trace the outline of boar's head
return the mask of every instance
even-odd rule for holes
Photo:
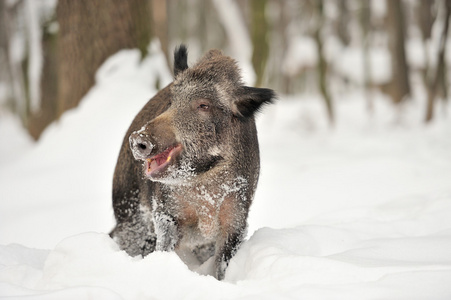
[[[182,45],[174,52],[174,80],[170,87],[170,104],[164,112],[146,124],[139,130],[132,133],[130,137],[130,146],[135,158],[144,161],[144,170],[146,175],[150,180],[177,184],[189,182],[195,176],[206,172],[216,167],[229,164],[233,161],[239,161],[243,146],[243,136],[255,134],[250,132],[255,126],[254,113],[260,109],[263,104],[272,102],[275,96],[273,90],[244,86],[236,62],[228,56],[224,56],[219,50],[211,50],[193,66],[189,68],[187,62],[187,49]],[[254,149],[247,144],[248,152]],[[249,140],[250,144],[255,140]]]

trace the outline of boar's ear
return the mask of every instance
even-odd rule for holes
[[[237,116],[246,118],[250,117],[261,108],[263,104],[271,104],[276,97],[274,90],[263,88],[259,88],[243,86],[239,89],[237,100],[234,101],[233,113]]]
[[[174,50],[174,76],[175,76],[182,71],[186,70],[188,67],[187,61],[187,57],[188,55],[186,46],[182,44]]]

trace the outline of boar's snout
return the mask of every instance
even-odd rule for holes
[[[148,158],[155,146],[155,144],[148,135],[138,132],[134,131],[130,136],[129,139],[130,147],[135,158],[136,159],[144,160]]]

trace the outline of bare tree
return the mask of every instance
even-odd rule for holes
[[[1,61],[0,70],[1,74],[0,78],[5,82],[9,88],[6,96],[11,109],[18,115],[24,124],[26,124],[29,105],[26,82],[26,78],[23,66],[24,62],[19,60],[13,51],[13,37],[16,31],[20,31],[19,25],[20,15],[23,10],[23,1],[8,3],[5,1],[0,1],[0,63]]]
[[[82,1],[60,0],[57,6],[57,17],[59,25],[58,56],[59,54],[58,73],[59,80],[58,87],[58,96],[59,100],[58,115],[62,114],[65,110],[75,107],[83,96],[94,83],[94,76],[97,69],[105,60],[110,55],[123,48],[139,48],[144,56],[150,40],[150,24],[151,16],[148,0],[133,0],[127,1],[115,0]]]
[[[419,1],[419,5],[417,7],[417,15],[419,27],[422,36],[423,42],[424,53],[425,65],[423,71],[423,77],[426,87],[429,83],[428,73],[430,69],[429,62],[429,52],[428,41],[431,39],[432,27],[435,20],[435,16],[433,14],[432,9],[435,1]]]
[[[440,40],[436,72],[432,81],[429,87],[427,104],[425,121],[428,122],[433,119],[435,99],[442,81],[446,86],[445,58],[446,48],[446,44],[448,33],[450,14],[451,16],[451,0],[444,0],[445,11],[444,24]],[[446,90],[442,93],[446,94]]]
[[[392,100],[396,103],[400,103],[404,98],[410,94],[410,86],[408,72],[408,67],[406,59],[405,43],[406,37],[405,22],[404,17],[403,4],[402,0],[391,0],[387,1],[387,24],[388,25],[387,32],[389,36],[389,46],[391,54],[392,78],[391,85],[390,87]]]
[[[252,18],[251,31],[251,35],[253,47],[252,62],[256,75],[256,81],[255,85],[259,87],[262,83],[266,65],[269,54],[268,36],[269,28],[265,13],[267,0],[252,0],[251,3]]]
[[[38,110],[30,113],[27,126],[30,134],[34,139],[38,139],[40,135],[46,127],[58,117],[58,51],[57,45],[58,41],[58,36],[56,30],[53,28],[55,19],[50,19],[44,25],[43,30],[42,41],[43,65],[40,83],[40,106]]]
[[[12,110],[20,117],[32,136],[37,139],[46,127],[68,109],[75,107],[93,84],[95,72],[107,57],[124,48],[138,48],[144,57],[152,35],[158,38],[169,64],[173,45],[187,43],[194,57],[211,48],[222,49],[238,61],[249,84],[268,85],[283,93],[315,92],[321,95],[330,124],[334,123],[333,89],[341,82],[350,82],[349,73],[342,70],[342,64],[336,64],[338,55],[330,55],[332,49],[360,48],[363,55],[363,75],[368,111],[372,112],[372,92],[377,88],[390,95],[394,103],[401,103],[410,93],[409,75],[424,75],[424,82],[428,95],[425,120],[432,120],[436,98],[448,98],[449,78],[445,59],[448,26],[436,35],[435,29],[449,23],[448,7],[451,0],[387,0],[383,6],[378,0],[338,0],[334,1],[316,0],[201,0],[179,1],[149,0],[107,0],[85,1],[59,0],[53,17],[47,12],[44,17],[38,15],[43,58],[40,79],[31,82],[29,69],[37,55],[30,45],[36,46],[34,27],[27,18],[31,6],[36,5],[34,1],[0,1],[0,80],[3,87],[1,106]],[[409,38],[406,28],[412,28],[412,7],[407,4],[415,4],[418,29],[422,36],[425,52],[425,66],[417,69],[407,63],[405,45]],[[390,81],[378,82],[376,77],[372,78],[370,55],[372,46],[383,47],[388,37],[392,76]],[[11,50],[18,37],[21,38],[23,52]],[[440,44],[439,51],[432,56],[428,44]],[[34,100],[40,92],[40,99]]]
[[[167,2],[164,0],[152,0],[152,8],[153,28],[153,32],[158,38],[160,42],[161,48],[166,58],[169,67],[170,63],[169,56],[170,58],[169,42],[168,21]]]
[[[364,80],[364,84],[366,93],[367,103],[367,108],[370,113],[373,111],[373,103],[372,94],[370,90],[372,85],[371,73],[370,52],[371,28],[371,10],[369,1],[361,1],[361,5],[360,20],[362,32],[363,40],[362,48],[363,52],[363,60]]]
[[[337,34],[344,46],[345,45],[349,45],[351,40],[350,32],[349,30],[349,26],[350,14],[348,6],[348,1],[346,0],[338,0],[338,5],[339,13],[336,30],[337,30]],[[363,6],[364,4],[368,5],[368,1],[361,1]]]
[[[332,100],[329,93],[327,82],[327,62],[324,55],[323,47],[323,43],[321,34],[324,24],[323,0],[316,0],[315,4],[316,6],[317,21],[317,25],[314,34],[314,38],[316,42],[318,50],[318,80],[319,88],[325,102],[327,111],[328,118],[331,125],[335,124],[334,123],[334,112]]]

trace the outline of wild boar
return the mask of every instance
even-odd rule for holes
[[[182,45],[174,51],[174,81],[154,96],[135,117],[123,141],[113,178],[113,206],[117,225],[110,234],[121,248],[131,255],[146,255],[154,251],[175,251],[187,264],[194,263],[201,264],[212,257],[212,275],[223,280],[228,263],[245,237],[249,208],[253,199],[259,175],[259,150],[254,115],[264,104],[273,102],[276,93],[269,89],[244,86],[237,64],[232,58],[224,55],[218,50],[211,50],[192,67],[188,67],[186,47]]]

